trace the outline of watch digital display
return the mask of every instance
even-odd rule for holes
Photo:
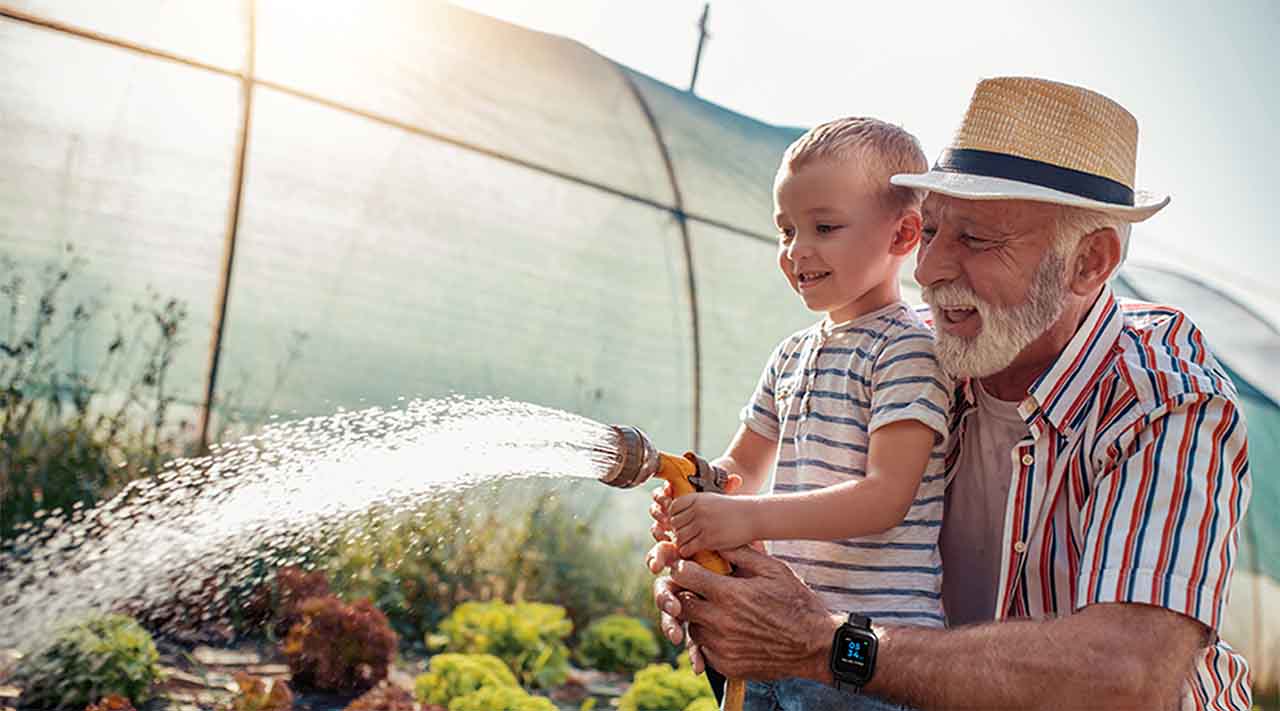
[[[858,667],[865,666],[869,655],[870,642],[867,639],[857,638],[844,640],[845,645],[842,651],[843,663]]]
[[[845,681],[864,684],[872,674],[877,643],[877,639],[871,631],[844,626],[838,630],[831,655],[831,667],[833,674]]]

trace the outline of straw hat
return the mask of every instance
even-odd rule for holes
[[[977,85],[962,123],[953,140],[928,173],[893,175],[891,183],[970,200],[1021,199],[1080,207],[1108,213],[1133,223],[1145,220],[1169,203],[1171,198],[1134,190],[1138,128],[1135,118],[1116,102],[1084,88],[1033,78],[1009,77],[983,80]]]

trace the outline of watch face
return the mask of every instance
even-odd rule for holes
[[[847,628],[841,628],[835,640],[831,662],[833,674],[857,680],[867,680],[871,673],[877,640],[873,634],[867,631]]]

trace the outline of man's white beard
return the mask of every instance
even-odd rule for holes
[[[982,329],[976,337],[962,337],[951,334],[939,327],[935,329],[936,342],[935,349],[940,366],[955,377],[968,378],[982,378],[999,372],[1008,367],[1021,352],[1047,330],[1060,317],[1065,306],[1067,256],[1059,253],[1057,245],[1046,252],[1032,279],[1026,302],[1012,307],[995,306],[981,300],[968,288],[952,283],[924,288],[922,298],[933,310],[935,325],[945,318],[942,306],[972,305],[981,317]]]

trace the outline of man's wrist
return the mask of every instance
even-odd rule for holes
[[[830,685],[834,683],[834,679],[830,666],[832,643],[837,630],[844,621],[844,617],[828,615],[823,617],[822,624],[816,625],[812,633],[809,637],[810,649],[806,657],[809,661],[810,669],[805,676],[820,683]]]

